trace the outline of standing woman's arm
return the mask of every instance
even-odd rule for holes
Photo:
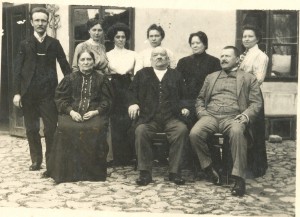
[[[75,49],[73,59],[72,68],[72,72],[77,71],[79,71],[77,59],[78,54],[80,51],[82,44],[78,44]]]
[[[254,62],[253,69],[253,73],[256,77],[258,81],[258,82],[260,86],[263,82],[265,78],[267,70],[269,60],[268,56],[264,53],[261,53],[258,57]]]

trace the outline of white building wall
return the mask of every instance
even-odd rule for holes
[[[56,35],[56,37],[60,42],[64,50],[67,57],[68,62],[69,60],[69,39],[70,41],[69,34],[69,23],[70,25],[69,18],[69,6],[67,5],[58,5],[59,7],[59,11],[58,9],[57,14],[59,14],[60,18],[60,26],[57,30]],[[60,81],[63,77],[63,75],[59,66],[59,64],[57,64],[58,74],[58,80]]]
[[[297,95],[298,83],[294,82],[264,82],[262,86],[262,90],[264,98],[265,114],[268,115],[274,115],[278,116],[285,115],[297,115]]]
[[[188,43],[189,34],[200,30],[205,32],[208,37],[208,48],[207,53],[218,57],[222,48],[227,45],[235,45],[236,23],[236,10],[221,11],[201,10],[153,9],[135,8],[135,33],[135,50],[139,52],[149,46],[146,35],[147,29],[153,23],[159,23],[165,30],[166,36],[162,44],[173,51],[177,59],[191,54],[191,50]],[[264,82],[262,88],[265,104],[265,111],[266,115],[297,115],[297,95],[298,83],[292,82]],[[57,39],[59,39],[69,60],[69,13],[68,6],[64,5],[59,5],[60,24],[61,26],[57,31]],[[59,67],[58,68],[58,75],[60,81],[63,76]]]
[[[227,45],[235,45],[236,21],[236,14],[234,10],[226,11],[193,10],[175,9],[147,9],[137,8],[135,11],[135,50],[139,52],[148,46],[146,30],[152,23],[160,24],[165,31],[166,35],[162,45],[173,51],[177,59],[177,60],[192,53],[188,42],[188,38],[191,33],[201,30],[207,34],[208,38],[208,48],[207,53],[219,57],[222,48]]]

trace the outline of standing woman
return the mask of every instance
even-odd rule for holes
[[[187,98],[189,106],[190,114],[188,117],[188,124],[190,128],[195,124],[198,119],[195,109],[195,102],[198,95],[203,85],[205,78],[208,74],[216,71],[221,70],[220,62],[219,59],[206,53],[206,49],[208,49],[208,39],[206,34],[202,31],[198,31],[198,32],[190,34],[188,41],[193,53],[192,55],[183,58],[179,60],[177,66],[177,70],[182,73],[186,85],[187,91]]]
[[[243,28],[243,34],[242,41],[245,51],[240,58],[240,64],[239,68],[247,73],[251,73],[255,75],[260,85],[262,84],[265,78],[266,73],[269,59],[267,55],[258,48],[258,44],[262,37],[261,33],[257,27],[249,25],[245,25]],[[265,122],[264,107],[262,107],[257,119],[256,123],[252,124],[255,126],[252,130],[253,134],[253,147],[249,150],[248,159],[248,164],[253,173],[254,177],[259,177],[265,174],[268,167],[267,160],[265,140]]]
[[[96,72],[93,68],[96,59],[92,51],[88,50],[83,50],[78,53],[77,60],[79,70],[74,72],[69,75],[65,76],[56,89],[55,100],[59,114],[58,120],[58,124],[54,139],[52,151],[47,168],[47,175],[53,178],[56,183],[80,181],[105,181],[107,173],[106,162],[107,148],[106,138],[108,123],[108,114],[111,106],[110,83],[106,76]]]
[[[152,50],[156,47],[161,46],[162,41],[165,37],[165,33],[163,29],[160,25],[154,24],[152,24],[147,30],[147,38],[151,46],[151,47],[144,50],[139,53],[138,60],[136,66],[135,72],[145,67],[151,67],[151,61],[150,61]],[[173,52],[168,49],[165,48],[169,57],[170,61],[170,67],[174,69],[176,66],[176,60],[174,56]]]
[[[95,57],[95,64],[94,68],[97,72],[102,73],[108,74],[108,61],[106,55],[106,50],[104,44],[104,33],[102,27],[101,21],[98,19],[93,18],[88,20],[86,25],[88,31],[90,35],[90,39],[81,43],[77,45],[75,49],[72,67],[73,72],[78,70],[78,64],[77,57],[79,53],[83,50],[88,49],[92,51]]]
[[[126,41],[130,38],[130,30],[128,26],[122,23],[116,23],[108,29],[107,35],[109,39],[114,43],[114,49],[108,52],[107,55],[109,62],[109,68],[111,75],[111,81],[113,89],[114,94],[114,98],[112,110],[110,118],[111,122],[112,147],[113,153],[114,165],[125,165],[129,163],[134,157],[134,147],[131,146],[128,134],[128,131],[131,125],[131,121],[128,115],[127,109],[126,94],[128,89],[131,82],[131,77],[133,76],[136,59],[136,52],[129,50],[125,48]]]

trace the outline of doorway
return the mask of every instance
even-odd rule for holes
[[[3,8],[3,28],[4,30],[2,38],[2,53],[1,76],[1,124],[4,129],[6,128],[6,123],[10,135],[25,137],[26,136],[25,132],[23,116],[20,110],[13,106],[13,91],[14,69],[14,64],[20,43],[23,40],[30,34],[31,30],[29,15],[29,4],[24,4],[16,6],[9,5]]]

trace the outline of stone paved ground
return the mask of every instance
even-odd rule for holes
[[[269,168],[265,176],[257,179],[250,179],[246,180],[247,194],[242,198],[232,197],[229,188],[223,187],[217,187],[204,180],[193,182],[189,181],[185,186],[177,186],[172,183],[164,181],[163,177],[167,172],[167,168],[161,167],[155,167],[153,173],[154,183],[144,187],[136,187],[135,180],[138,176],[138,172],[131,167],[118,167],[109,169],[109,176],[106,182],[88,182],[66,183],[55,185],[51,178],[41,180],[40,175],[45,169],[35,172],[28,170],[30,163],[27,140],[0,134],[0,164],[1,168],[0,185],[0,207],[21,208],[33,208],[54,209],[54,214],[59,210],[75,210],[102,211],[125,212],[125,216],[130,212],[134,214],[140,212],[155,213],[178,214],[209,214],[239,216],[243,215],[250,216],[295,216],[296,151],[296,145],[294,141],[286,141],[281,144],[267,144],[267,149],[269,161]],[[190,171],[185,171],[185,176],[189,180],[191,175]],[[44,216],[40,214],[35,216]]]

